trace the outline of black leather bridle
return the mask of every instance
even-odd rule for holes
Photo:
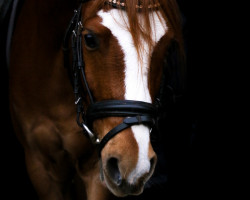
[[[96,144],[98,147],[99,157],[102,150],[109,140],[119,133],[123,130],[128,128],[133,125],[137,125],[141,124],[146,125],[152,128],[155,126],[158,109],[158,104],[153,104],[145,102],[140,101],[128,100],[107,100],[103,101],[95,102],[87,82],[85,74],[85,65],[83,57],[82,46],[82,32],[84,29],[81,22],[81,12],[82,4],[89,0],[83,0],[80,5],[78,9],[74,11],[74,15],[70,22],[65,35],[63,45],[64,57],[64,61],[65,67],[69,70],[71,75],[71,79],[74,91],[75,97],[75,102],[77,109],[77,124],[82,127],[87,137],[89,137],[93,144]],[[118,125],[111,130],[100,140],[91,130],[93,121],[104,117],[125,117],[122,123]],[[90,102],[90,104],[86,110],[86,112],[84,112],[83,104],[81,78],[82,78],[84,87],[87,91]],[[69,42],[71,36],[72,57],[73,63],[70,67],[69,56]]]

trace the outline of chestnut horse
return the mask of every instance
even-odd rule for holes
[[[75,199],[104,200],[131,195],[137,195],[141,194],[146,183],[152,175],[157,161],[157,157],[150,142],[150,133],[155,124],[157,109],[155,103],[160,86],[166,52],[174,40],[182,53],[182,45],[180,19],[177,3],[173,0],[146,0],[142,1],[132,0],[91,0],[87,1],[67,0],[25,0],[18,15],[12,41],[10,60],[10,107],[13,125],[18,138],[24,148],[27,170],[31,181],[40,199],[48,200]]]

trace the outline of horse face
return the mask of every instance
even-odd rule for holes
[[[84,39],[83,44],[83,51],[85,63],[85,71],[88,84],[96,101],[115,99],[137,100],[152,103],[159,88],[162,70],[164,51],[167,45],[163,41],[166,36],[167,28],[165,22],[155,13],[151,15],[152,21],[152,34],[153,48],[151,48],[145,43],[139,55],[132,38],[131,33],[124,24],[126,21],[126,15],[121,15],[121,11],[114,9],[107,11],[99,11],[96,16],[85,21],[83,35]],[[157,157],[150,143],[150,128],[144,125],[133,125],[132,127],[122,131],[109,141],[101,152],[101,160],[102,166],[101,172],[104,182],[111,192],[117,196],[136,195],[142,192],[145,184],[152,174],[156,164]],[[101,140],[106,133],[122,122],[123,118],[117,117],[109,117],[101,119],[95,120],[93,124],[93,129]]]

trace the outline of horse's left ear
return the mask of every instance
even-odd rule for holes
[[[185,52],[183,47],[181,43],[173,39],[167,49],[165,57],[164,72],[164,81],[165,87],[167,86],[169,90],[172,90],[173,96],[176,97],[184,95],[186,91],[186,85],[187,73],[185,57]]]

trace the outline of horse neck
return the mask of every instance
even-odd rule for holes
[[[26,104],[31,106],[34,102],[38,102],[47,106],[52,107],[56,104],[56,98],[66,102],[70,99],[74,99],[69,94],[73,94],[66,70],[64,69],[63,64],[62,43],[64,34],[68,24],[73,14],[73,10],[77,7],[77,2],[73,0],[26,0],[23,4],[17,19],[15,30],[13,34],[10,63],[10,82],[13,98],[15,101],[20,103],[25,100]],[[51,100],[55,101],[54,105]]]
[[[58,66],[58,62],[62,61],[64,60],[58,57],[62,55],[62,43],[65,32],[67,27],[70,20],[73,15],[73,11],[77,8],[77,0],[35,0],[27,0],[23,3],[20,14],[17,20],[16,33],[17,35],[16,40],[21,40],[17,43],[24,45],[26,49],[30,50],[31,55],[36,56],[42,60],[52,61],[57,63],[51,63],[44,64],[40,70],[43,70],[58,73],[55,68]],[[39,64],[36,68],[37,72],[39,72]]]
[[[50,47],[54,47],[61,48],[62,40],[64,34],[67,26],[73,14],[73,10],[77,8],[77,0],[36,0],[37,1],[29,0],[24,1],[24,9],[26,9],[26,17],[30,17],[29,22],[29,26],[35,28],[33,29],[30,28],[33,33],[35,32],[41,37],[45,37],[43,42],[47,42],[51,44]]]

